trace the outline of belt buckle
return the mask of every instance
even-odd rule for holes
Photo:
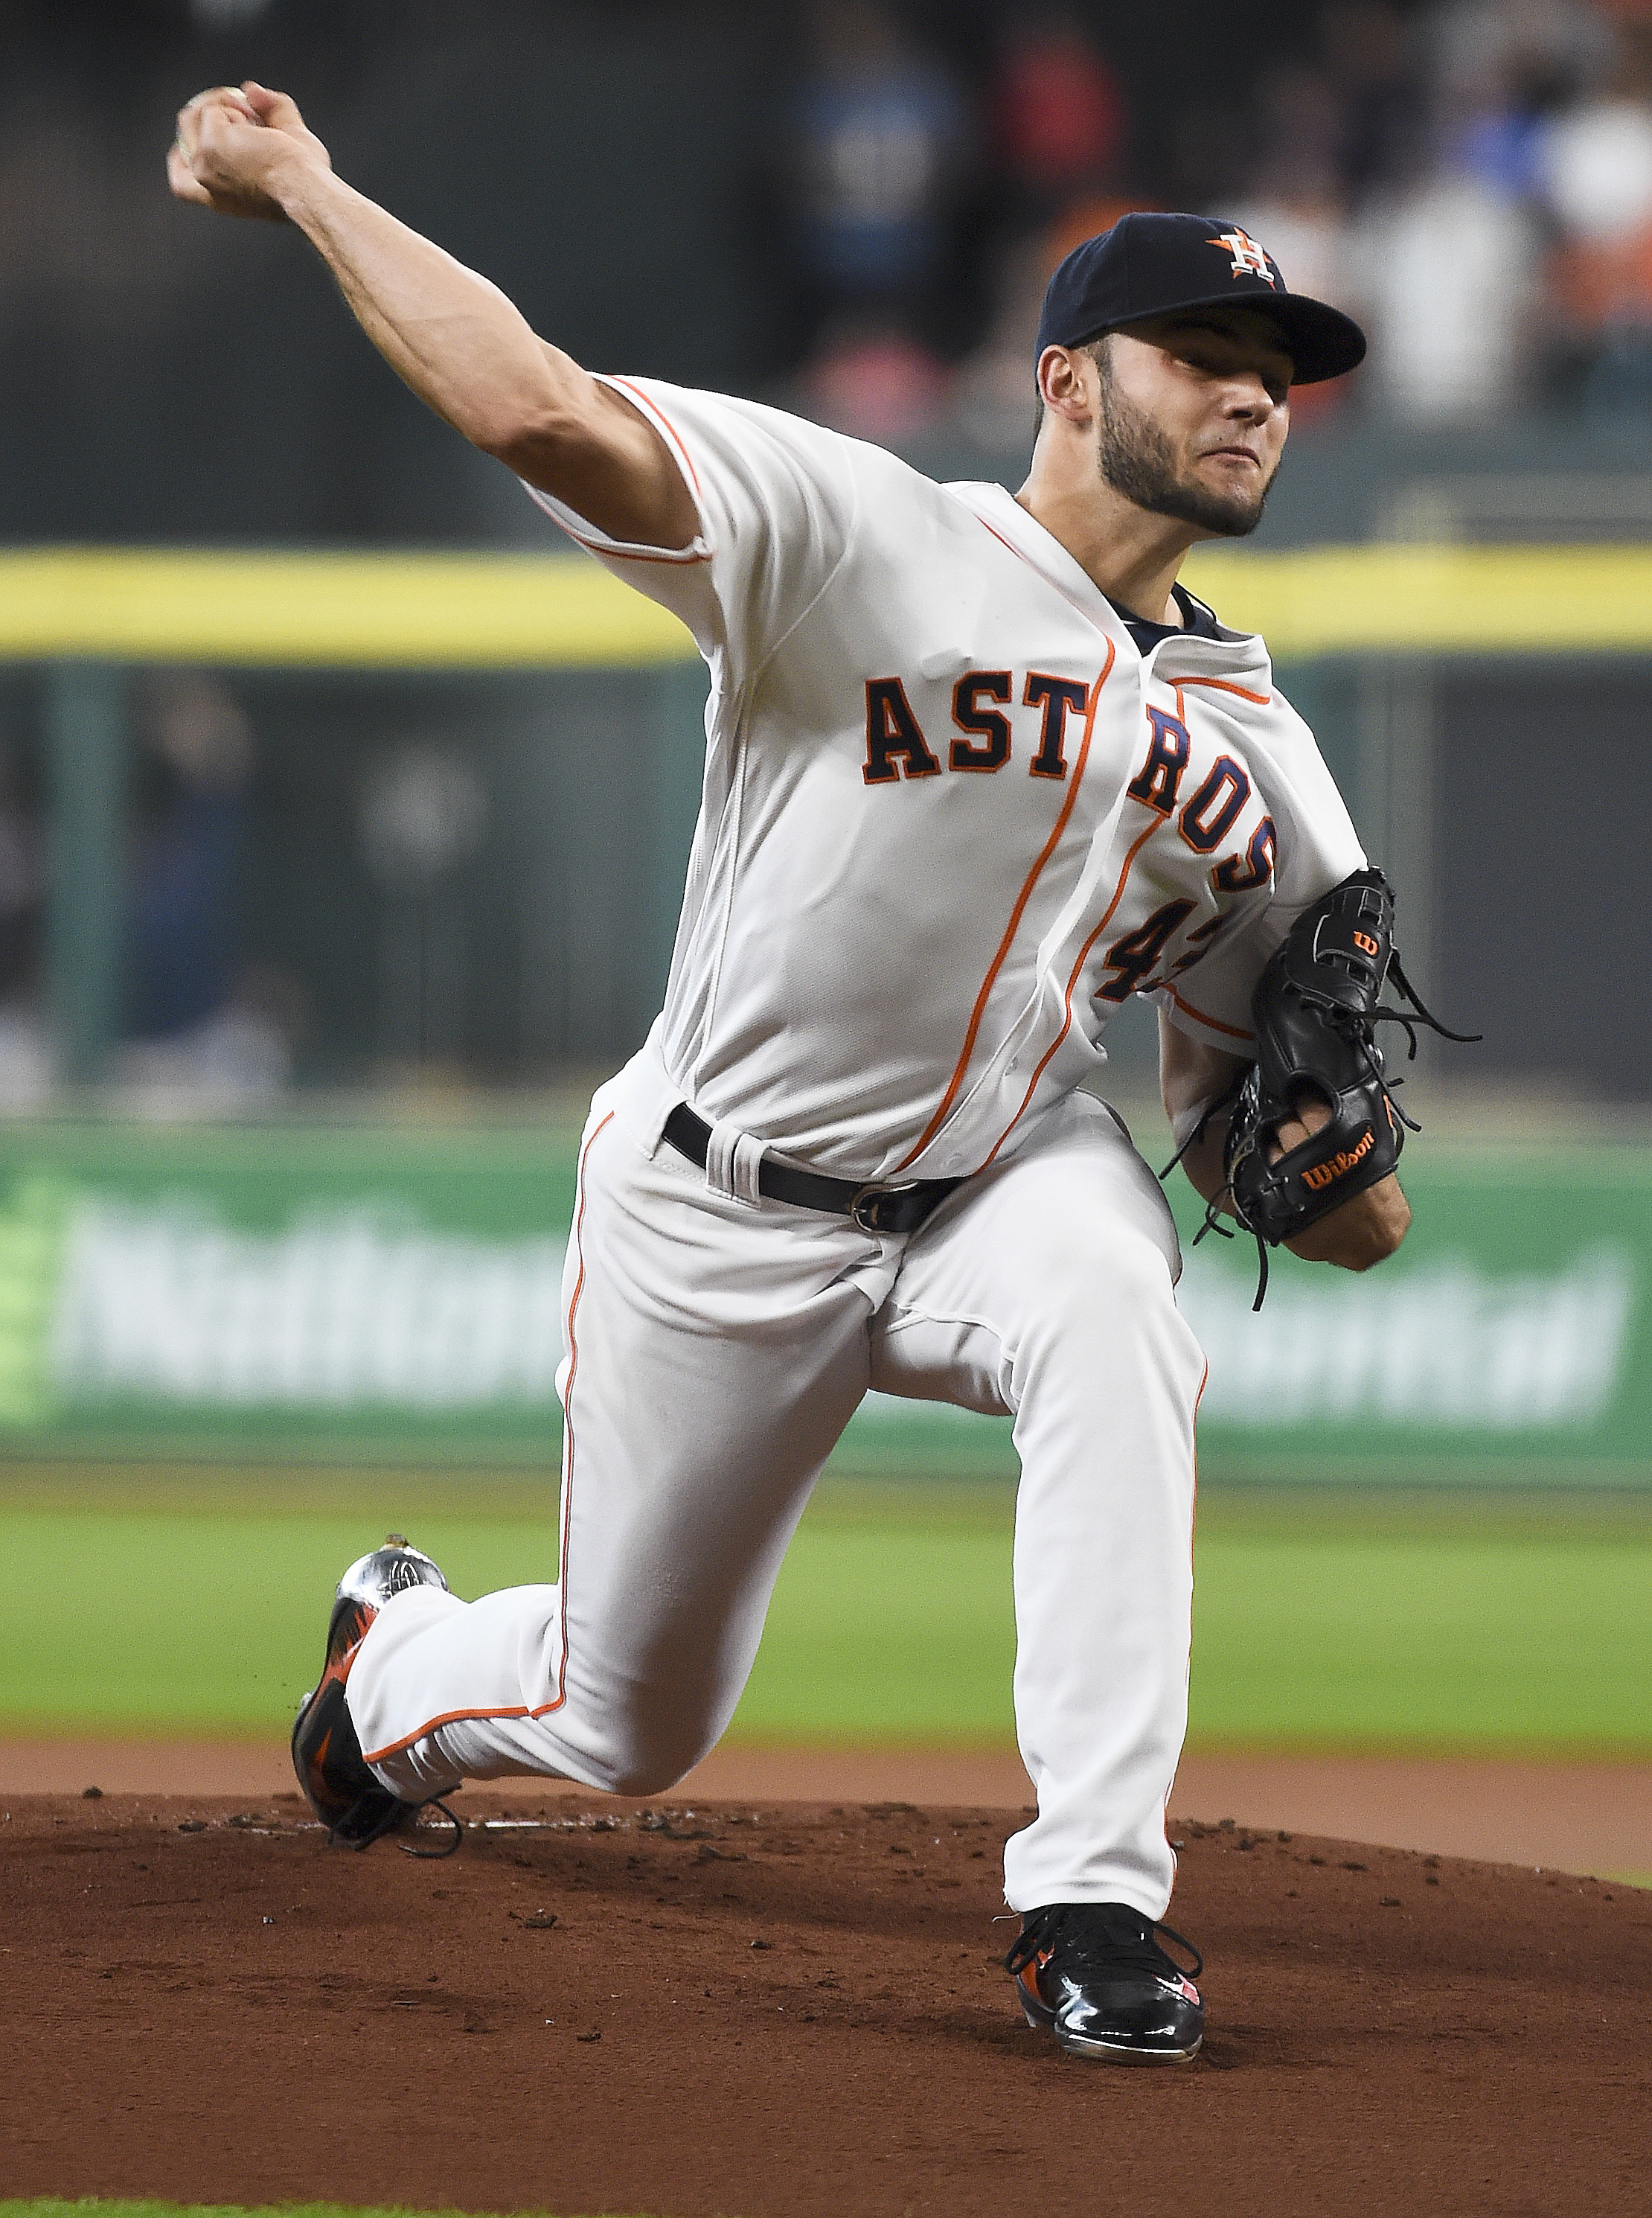
[[[859,1228],[871,1235],[880,1235],[885,1229],[879,1220],[878,1213],[882,1202],[896,1200],[914,1192],[917,1181],[899,1186],[868,1186],[859,1189],[849,1205],[849,1214]]]

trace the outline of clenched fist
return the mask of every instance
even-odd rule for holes
[[[220,86],[198,95],[178,113],[176,139],[166,158],[170,190],[179,198],[227,214],[276,221],[288,220],[280,196],[280,180],[297,165],[330,170],[326,146],[306,127],[294,101],[249,80],[238,88]]]

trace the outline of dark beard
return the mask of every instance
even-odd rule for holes
[[[1103,434],[1098,459],[1101,475],[1109,485],[1139,508],[1225,536],[1244,536],[1255,530],[1261,519],[1271,479],[1253,502],[1218,495],[1177,476],[1169,442],[1160,428],[1135,409],[1117,393],[1105,355],[1098,360]]]

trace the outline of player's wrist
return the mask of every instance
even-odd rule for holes
[[[260,188],[293,222],[303,225],[306,216],[319,208],[325,187],[337,183],[329,164],[302,144],[277,133],[270,134],[282,139],[282,144],[270,149],[265,158],[263,175],[257,181]]]

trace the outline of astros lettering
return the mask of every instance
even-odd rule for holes
[[[1003,709],[1017,698],[1014,673],[1008,670],[970,670],[959,678],[953,689],[952,722],[955,728],[946,743],[947,765],[953,771],[992,772],[1002,769],[1012,759],[1012,722]],[[942,768],[913,710],[905,681],[898,675],[866,680],[866,752],[863,777],[869,786],[937,775]],[[1030,775],[1061,781],[1067,777],[1066,740],[1069,716],[1083,719],[1089,708],[1092,687],[1086,679],[1029,671],[1018,694],[1021,705],[1039,709],[1036,745],[1028,765]]]

